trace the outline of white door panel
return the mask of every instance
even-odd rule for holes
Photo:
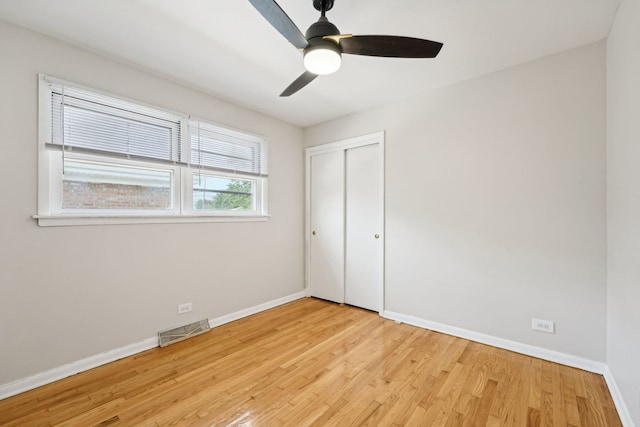
[[[344,151],[336,151],[312,156],[310,166],[311,170],[310,197],[311,201],[310,224],[311,233],[310,240],[310,251],[309,284],[311,296],[342,303],[344,302],[344,203]]]
[[[382,285],[381,269],[379,265],[381,258],[382,245],[381,212],[380,169],[379,148],[378,144],[373,144],[346,150],[346,198],[345,210],[346,214],[345,263],[345,302],[352,305],[380,312],[380,293]]]

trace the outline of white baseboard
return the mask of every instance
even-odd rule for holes
[[[13,396],[18,394],[56,381],[67,377],[150,349],[158,346],[158,337],[154,336],[133,344],[92,356],[67,364],[6,384],[0,385],[0,400]],[[213,319],[209,319],[210,327],[216,327],[289,302],[305,297],[305,291],[297,293]]]
[[[632,419],[628,409],[622,396],[622,394],[614,377],[608,366],[606,366],[603,374],[616,408],[619,416],[624,427],[636,427]]]
[[[35,375],[6,384],[0,386],[0,400],[56,381],[67,377],[135,354],[158,346],[158,337],[152,337],[145,340],[103,353],[85,358],[71,363],[63,365]]]
[[[599,362],[539,347],[521,343],[456,327],[411,316],[388,311],[384,311],[382,316],[389,319],[398,321],[431,330],[493,346],[513,351],[519,353],[554,362],[581,369],[598,374],[604,374],[606,366],[604,362]]]
[[[304,298],[307,294],[303,291],[252,307],[213,319],[209,319],[209,324],[211,328],[218,326],[255,314],[293,301],[299,299]]]

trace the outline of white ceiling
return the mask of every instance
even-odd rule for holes
[[[444,47],[436,59],[393,59],[344,55],[342,68],[334,75],[320,77],[290,98],[279,98],[279,93],[304,71],[301,54],[267,23],[247,0],[0,0],[0,19],[23,26],[143,68],[238,104],[303,127],[495,71],[606,38],[620,0],[337,0],[327,16],[343,33],[404,35],[444,42]],[[303,33],[320,15],[312,6],[312,0],[277,0]]]

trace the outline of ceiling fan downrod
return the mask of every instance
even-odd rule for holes
[[[327,11],[331,10],[334,4],[334,0],[313,0],[313,4],[315,9],[321,12],[322,16],[324,16]]]

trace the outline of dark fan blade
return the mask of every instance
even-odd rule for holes
[[[301,75],[280,94],[280,97],[287,97],[295,93],[304,87],[316,78],[319,75],[306,71]]]
[[[267,21],[297,48],[302,49],[308,46],[308,42],[302,33],[285,12],[280,7],[274,0],[249,0],[250,2]]]
[[[370,35],[340,38],[340,43],[343,53],[370,56],[409,58],[433,58],[437,56],[443,45],[442,43],[422,39],[399,36]]]

